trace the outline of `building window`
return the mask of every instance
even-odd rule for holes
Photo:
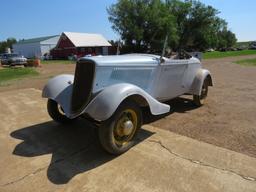
[[[102,53],[100,52],[102,52],[100,47],[97,47],[96,49],[95,47],[95,51],[96,55],[101,55]]]

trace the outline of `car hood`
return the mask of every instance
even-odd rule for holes
[[[12,60],[28,60],[26,58],[22,57],[13,57],[8,59]]]
[[[84,61],[88,60],[92,61],[97,65],[105,65],[103,66],[109,65],[113,66],[114,65],[142,65],[147,64],[156,65],[158,64],[160,60],[160,56],[156,55],[144,54],[128,54],[124,55],[100,56],[84,57],[79,59],[79,61]]]

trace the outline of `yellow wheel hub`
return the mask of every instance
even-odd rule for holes
[[[121,146],[125,144],[130,141],[133,137],[136,131],[137,127],[137,121],[138,123],[137,115],[135,111],[131,109],[125,109],[127,110],[122,111],[115,125],[113,134],[114,140],[116,144]]]

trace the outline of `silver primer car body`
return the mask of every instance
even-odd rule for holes
[[[171,109],[168,105],[158,102],[171,99],[186,93],[199,95],[201,90],[202,84],[205,78],[210,75],[209,71],[201,68],[201,64],[199,60],[193,57],[189,59],[179,60],[164,58],[164,62],[160,63],[160,57],[155,55],[133,54],[118,56],[106,56],[86,57],[79,60],[77,65],[84,66],[85,69],[89,64],[96,68],[93,71],[94,74],[91,81],[92,85],[90,97],[90,101],[82,101],[80,108],[72,111],[72,98],[74,77],[73,75],[60,75],[50,80],[43,90],[43,97],[50,98],[58,102],[62,107],[67,117],[74,118],[84,113],[86,113],[93,118],[100,121],[108,119],[114,112],[120,103],[126,98],[130,96],[139,96],[143,97],[149,106],[152,114],[157,115],[166,113]],[[78,81],[82,79],[86,80],[87,70],[82,71],[81,68],[76,70],[76,75],[82,77]],[[86,83],[84,82],[79,82],[81,87]],[[79,94],[83,94],[82,89],[78,90]],[[87,100],[86,95],[81,100]],[[73,98],[74,101],[78,98]]]
[[[111,56],[102,56],[86,57],[79,59],[76,65],[75,75],[60,75],[49,80],[48,84],[44,87],[42,96],[56,102],[60,107],[65,116],[69,119],[73,119],[80,116],[88,116],[92,119],[98,122],[104,122],[114,117],[120,107],[128,100],[132,100],[139,106],[149,106],[150,110],[153,115],[158,115],[166,113],[170,111],[170,106],[162,102],[186,94],[191,94],[199,105],[201,105],[201,100],[206,97],[208,90],[208,86],[212,86],[212,80],[210,72],[202,67],[200,62],[197,58],[191,57],[184,59],[171,59],[155,55],[143,54],[127,54],[129,55]],[[125,113],[132,113],[124,118],[119,133],[119,137],[123,136],[127,136],[132,133],[131,131],[138,119],[131,110],[127,109]],[[117,154],[121,152],[116,149],[114,151],[107,146],[107,151]],[[54,120],[55,115],[52,115],[52,111],[48,106],[48,111]],[[134,109],[139,116],[138,110]],[[131,107],[136,108],[132,104]]]

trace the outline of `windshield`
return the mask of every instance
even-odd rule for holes
[[[13,54],[4,54],[3,53],[2,58],[8,58],[21,57],[19,54],[15,54],[11,53]]]

